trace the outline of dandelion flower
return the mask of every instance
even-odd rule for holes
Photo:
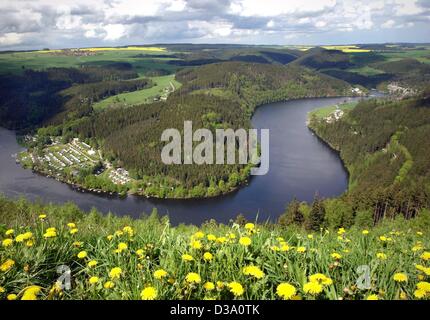
[[[107,289],[111,289],[115,286],[114,282],[110,281],[108,281],[104,283],[104,288]]]
[[[90,276],[89,282],[90,284],[94,284],[98,283],[99,279],[97,276],[92,276],[91,278]]]
[[[378,295],[374,294],[369,294],[371,295],[367,296],[366,300],[379,300],[379,299]]]
[[[186,262],[190,262],[194,260],[194,259],[191,255],[187,254],[183,254],[182,256],[182,260]]]
[[[430,252],[426,251],[422,253],[420,257],[422,259],[425,261],[426,261],[430,260]]]
[[[32,238],[33,236],[32,232],[25,232],[27,233],[19,234],[15,239],[15,241],[18,242],[23,242],[28,240]]]
[[[230,292],[234,294],[233,295],[237,297],[243,295],[244,291],[244,290],[241,284],[237,282],[233,281],[234,282],[230,282],[228,285]]]
[[[309,239],[313,239],[314,237],[312,234],[308,234],[307,237]]]
[[[120,277],[122,273],[122,269],[119,267],[115,267],[113,268],[112,268],[109,274],[109,277],[112,279],[116,279],[120,278]]]
[[[396,273],[395,275],[394,273],[393,279],[394,281],[399,282],[407,282],[408,278],[406,274],[404,273]]]
[[[204,237],[204,233],[200,231],[196,232],[193,236],[193,238],[198,239],[202,239]]]
[[[39,217],[39,219],[43,221],[47,216],[46,214],[41,214],[37,217]]]
[[[88,267],[92,268],[93,267],[94,267],[99,263],[95,260],[92,260],[88,262]]]
[[[6,236],[9,236],[14,234],[14,229],[8,229],[5,233]]]
[[[159,269],[154,272],[154,277],[159,280],[160,280],[168,275],[168,273],[163,269]]]
[[[256,226],[252,223],[246,223],[245,225],[245,229],[249,231],[254,231],[255,227]]]
[[[87,252],[85,251],[80,251],[77,255],[77,256],[79,259],[83,259],[87,257]]]
[[[15,294],[8,294],[7,296],[7,300],[16,300],[17,299],[17,295]]]
[[[300,246],[301,247],[297,247],[296,251],[299,253],[305,253],[306,251],[306,247]]]
[[[250,238],[248,237],[241,237],[239,240],[239,244],[241,244],[241,245],[246,247],[247,246],[251,245],[252,242]]]
[[[347,232],[346,231],[342,226],[341,228],[339,228],[337,233],[339,234],[337,235],[342,235]]]
[[[338,253],[335,252],[331,254],[331,257],[336,260],[340,260],[342,257],[342,255]]]
[[[422,299],[426,297],[427,293],[427,292],[421,289],[418,289],[414,291],[414,296],[419,299]]]
[[[204,289],[208,291],[214,290],[215,288],[215,286],[213,282],[206,282],[203,286]]]
[[[303,287],[303,291],[308,294],[315,295],[316,295],[322,292],[323,288],[323,286],[317,282],[314,282],[310,281],[312,282],[305,283]]]
[[[243,268],[243,274],[246,275],[252,276],[256,278],[256,279],[260,279],[264,277],[264,273],[259,267],[251,265],[252,266],[247,266]]]
[[[290,300],[296,293],[296,288],[290,284],[288,283],[282,283],[278,285],[277,288],[276,292],[279,297],[285,300]]]
[[[321,273],[317,273],[310,276],[309,275],[309,280],[310,282],[314,282],[319,283],[323,285],[330,285],[333,283],[332,279],[328,277]]]
[[[206,261],[211,261],[213,259],[213,255],[209,252],[205,252],[203,255],[203,259]]]
[[[72,235],[76,234],[78,232],[78,228],[74,228],[72,229],[68,232]]]
[[[191,243],[191,247],[194,249],[198,250],[202,248],[202,245],[200,241],[198,240],[193,240]]]
[[[430,283],[428,282],[420,281],[422,282],[417,283],[417,289],[425,291],[427,293],[429,293],[430,291]]]
[[[75,243],[74,241],[72,245],[75,247],[81,247],[83,243],[79,241],[75,241]]]
[[[154,300],[156,299],[158,294],[156,289],[154,287],[150,286],[142,290],[141,295],[141,299],[144,300]]]
[[[134,231],[131,226],[125,226],[122,231],[127,234],[128,234],[129,237],[132,237],[134,235]]]
[[[34,285],[26,288],[22,297],[21,300],[37,300],[37,296],[40,292],[42,287]]]
[[[216,236],[212,234],[208,234],[207,237],[208,241],[216,241],[217,237]]]
[[[192,272],[190,273],[188,273],[185,279],[188,283],[195,283],[197,284],[201,282],[201,278],[199,274]]]
[[[76,224],[72,222],[68,223],[67,226],[71,229],[76,228]]]
[[[362,234],[365,235],[369,234],[369,231],[365,229],[366,230],[362,230]]]
[[[383,253],[380,252],[376,254],[377,258],[381,260],[385,260],[387,259],[387,255]]]
[[[227,238],[225,237],[218,237],[216,240],[217,243],[223,244],[227,242]]]
[[[57,232],[55,227],[51,227],[46,230],[46,231],[43,235],[44,238],[53,238],[57,236]]]
[[[8,238],[2,241],[2,246],[4,247],[8,247],[12,245],[13,244],[13,240]]]
[[[5,262],[0,265],[0,271],[5,272],[9,271],[15,264],[15,261],[11,259],[7,259]]]

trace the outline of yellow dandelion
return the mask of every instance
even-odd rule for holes
[[[5,235],[8,236],[13,235],[15,231],[13,230],[15,229],[8,229],[7,231],[6,229]]]
[[[122,273],[122,269],[119,267],[116,267],[112,268],[109,274],[109,277],[112,279],[116,279],[120,278]]]
[[[207,237],[208,241],[216,241],[217,239],[217,237],[216,236],[212,234],[208,234]]]
[[[200,231],[196,232],[195,235],[194,233],[192,237],[196,239],[202,239],[204,237],[204,233]]]
[[[362,230],[362,234],[365,235],[369,234],[369,232],[366,228],[365,230]]]
[[[381,260],[385,260],[387,259],[387,255],[384,253],[380,252],[379,251],[376,255],[377,258]]]
[[[422,259],[425,261],[426,261],[430,260],[430,252],[426,251],[422,253],[420,257]]]
[[[39,286],[33,285],[28,287],[24,290],[23,297],[22,295],[21,300],[37,300],[37,296],[40,292],[42,288]]]
[[[185,279],[188,283],[193,283],[197,284],[201,282],[201,278],[199,274],[193,272],[189,272],[191,273],[188,273]]]
[[[114,282],[110,281],[108,281],[104,283],[104,288],[107,289],[111,289],[115,286]]]
[[[323,288],[323,287],[320,283],[310,281],[312,282],[305,283],[303,287],[303,291],[308,294],[315,295],[316,295],[322,292]]]
[[[204,289],[208,291],[211,291],[215,289],[215,286],[213,282],[206,282],[203,286]]]
[[[321,273],[317,273],[309,276],[309,280],[310,282],[314,282],[319,283],[323,285],[327,285],[327,286],[332,284],[333,283],[332,279]]]
[[[230,292],[234,294],[233,295],[237,297],[243,295],[244,292],[244,288],[243,287],[240,283],[233,281],[234,282],[230,282],[228,285]]]
[[[198,240],[193,240],[191,243],[191,247],[194,249],[198,250],[202,248],[202,245],[200,241]]]
[[[342,259],[342,255],[338,253],[335,252],[331,254],[331,257],[336,260],[340,260]]]
[[[72,229],[68,232],[72,235],[76,234],[78,232],[78,228],[74,228]]]
[[[227,238],[225,237],[218,237],[216,240],[217,243],[223,244],[227,242]]]
[[[88,255],[86,251],[80,251],[77,255],[77,256],[79,259],[83,259],[87,257],[87,255]]]
[[[43,221],[45,218],[46,220],[47,215],[45,214],[41,214],[37,217],[39,217],[39,219]]]
[[[94,267],[99,263],[95,260],[90,260],[87,265],[89,265],[87,266],[91,268]]]
[[[417,289],[425,291],[426,293],[430,293],[430,283],[428,282],[420,281],[422,282],[417,283]]]
[[[251,265],[243,268],[243,274],[246,275],[256,277],[254,278],[259,279],[263,278],[265,274],[264,273],[260,268],[256,266]]]
[[[396,273],[395,275],[394,273],[393,279],[394,281],[399,282],[407,282],[408,278],[406,274],[404,273]]]
[[[5,272],[9,271],[15,264],[15,261],[11,259],[8,259],[0,265],[0,271]]]
[[[168,275],[168,273],[163,269],[159,269],[154,272],[154,277],[159,280],[160,280]]]
[[[296,251],[299,253],[305,253],[306,251],[306,247],[300,246],[298,247],[297,247]]]
[[[346,231],[342,226],[341,228],[339,228],[337,233],[339,234],[337,235],[342,235],[347,232]]]
[[[17,299],[17,295],[15,294],[8,294],[7,296],[7,300],[16,300]]]
[[[252,223],[246,223],[245,225],[245,229],[249,231],[254,231],[255,227],[256,226]]]
[[[239,240],[239,244],[246,247],[251,245],[252,241],[249,237],[241,237]]]
[[[90,284],[94,284],[98,283],[99,279],[97,276],[93,276],[89,278],[89,282]]]
[[[379,299],[378,295],[374,294],[371,294],[367,296],[366,300],[379,300]]]
[[[190,262],[194,260],[194,259],[191,255],[187,254],[183,254],[182,256],[182,260],[186,262]]]
[[[203,259],[206,261],[211,261],[213,259],[213,255],[209,252],[205,252],[203,255]]]
[[[2,242],[2,246],[4,247],[8,247],[12,245],[13,243],[13,239],[12,239],[6,238],[8,239],[4,239]]]
[[[288,283],[282,283],[278,285],[277,288],[276,292],[279,297],[285,300],[289,300],[293,298],[295,296],[296,292],[296,288],[290,284]]]
[[[67,222],[67,227],[69,227],[71,229],[76,228],[76,224],[72,222],[68,223]]]
[[[414,296],[418,299],[422,299],[426,297],[427,296],[427,292],[421,289],[418,289],[414,291]]]
[[[141,295],[141,299],[144,300],[154,300],[156,299],[158,294],[156,289],[154,287],[150,286],[142,290]]]

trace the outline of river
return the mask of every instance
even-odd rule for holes
[[[252,119],[254,127],[258,129],[270,129],[270,169],[267,175],[252,177],[248,185],[231,194],[211,199],[183,200],[149,199],[137,196],[129,196],[125,198],[103,196],[74,190],[71,186],[37,174],[23,168],[15,162],[14,155],[22,150],[16,141],[14,132],[0,128],[0,193],[16,198],[23,196],[33,201],[38,200],[55,203],[74,202],[82,209],[89,210],[94,207],[105,214],[110,211],[118,215],[128,215],[137,218],[144,212],[149,214],[155,206],[160,214],[168,214],[172,224],[187,223],[199,224],[212,218],[220,222],[227,222],[241,213],[248,219],[253,220],[258,216],[258,221],[275,220],[284,210],[287,203],[296,196],[298,200],[311,201],[316,193],[324,197],[338,196],[346,190],[348,182],[348,175],[337,153],[332,150],[315,136],[306,126],[307,113],[314,109],[335,104],[343,101],[347,98],[317,98],[296,100],[269,104],[258,107]]]

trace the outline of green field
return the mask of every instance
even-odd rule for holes
[[[102,65],[117,62],[126,62],[131,64],[135,68],[139,75],[143,75],[147,72],[153,70],[161,70],[172,73],[178,68],[176,66],[165,63],[169,60],[173,60],[173,58],[158,58],[151,57],[145,58],[144,55],[151,54],[164,55],[172,52],[144,51],[136,51],[130,50],[120,51],[102,51],[90,56],[73,56],[50,53],[30,52],[24,52],[4,53],[0,54],[0,73],[20,73],[26,69],[41,70],[54,67],[78,67],[84,65]]]
[[[168,75],[166,76],[154,77],[150,78],[155,84],[153,87],[132,92],[125,93],[113,96],[98,102],[93,105],[94,110],[102,110],[108,107],[127,107],[140,104],[145,103],[153,102],[154,97],[158,96],[163,94],[163,89],[170,87],[171,82],[177,91],[181,84],[175,80],[175,75]]]
[[[321,119],[325,118],[338,108],[341,110],[345,111],[353,109],[357,104],[357,102],[348,102],[346,103],[342,103],[342,104],[325,107],[314,110],[309,113],[309,117],[315,116],[319,119]]]

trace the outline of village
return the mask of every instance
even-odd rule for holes
[[[94,170],[91,174],[108,177],[111,182],[117,185],[125,185],[132,181],[127,170],[123,168],[116,168],[108,161],[103,159],[101,150],[96,150],[89,145],[78,138],[74,138],[70,143],[62,144],[59,137],[51,137],[52,143],[44,148],[40,151],[26,152],[20,154],[19,161],[26,165],[30,165],[35,168],[59,179],[64,178],[68,175],[77,177],[82,170]],[[37,141],[37,137],[31,137],[32,141]]]

